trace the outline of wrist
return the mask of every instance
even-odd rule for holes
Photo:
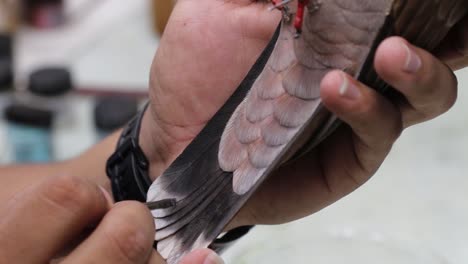
[[[139,145],[149,162],[149,175],[153,182],[158,175],[163,172],[164,169],[167,165],[167,154],[164,150],[166,144],[164,139],[160,132],[160,128],[156,124],[152,118],[151,110],[149,106],[144,115],[142,123],[140,132]]]
[[[141,126],[139,144],[150,164],[149,175],[153,182],[158,176],[162,174],[167,167],[178,157],[185,147],[189,144],[193,137],[193,136],[183,138],[178,135],[183,132],[185,128],[173,126],[161,120],[155,115],[151,105],[150,105],[144,114]]]

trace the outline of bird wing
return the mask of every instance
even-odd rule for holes
[[[236,110],[228,123],[221,140],[219,155],[219,163],[223,171],[233,171],[233,190],[240,195],[248,193],[287,157],[288,151],[305,137],[309,138],[324,122],[323,108],[320,96],[320,81],[331,69],[340,69],[358,77],[371,49],[375,39],[386,19],[391,6],[391,0],[377,0],[360,1],[361,6],[355,6],[357,1],[341,0],[323,2],[318,12],[311,10],[305,20],[303,33],[300,38],[295,38],[295,28],[289,24],[284,24],[270,60],[243,102]]]

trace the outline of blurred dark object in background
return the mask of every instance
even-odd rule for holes
[[[94,111],[94,117],[95,125],[98,131],[100,139],[102,138],[120,128],[121,128],[137,114],[138,110],[138,100],[133,98],[123,97],[107,97],[98,99]]]
[[[23,6],[24,17],[27,22],[32,26],[41,29],[48,29],[57,27],[63,25],[65,22],[65,8],[63,0],[22,0]]]
[[[10,58],[10,60],[13,56],[13,38],[11,34],[4,32],[6,33],[0,33],[0,58]]]
[[[4,58],[0,57],[0,93],[8,91],[11,91],[13,88],[13,68],[11,59],[7,58]]]
[[[16,92],[14,98],[15,102],[34,107],[46,110],[53,111],[54,113],[62,115],[71,112],[68,110],[72,109],[72,91],[74,87],[72,75],[66,67],[49,67],[47,68],[42,68],[32,72],[28,78],[27,89],[24,91]]]
[[[31,163],[48,162],[52,160],[51,132],[54,116],[53,112],[50,111],[19,104],[14,104],[7,107],[4,112],[4,117],[8,124],[7,125],[8,143],[12,150],[15,162],[20,163]]]
[[[6,106],[10,103],[11,93],[14,87],[13,83],[14,83],[13,55],[12,37],[9,35],[0,34],[0,112]]]
[[[49,68],[43,68],[32,72],[29,78],[28,90],[35,95],[51,97],[60,96],[65,94],[69,92],[73,89],[73,85],[72,76],[69,70],[63,67],[51,67]]]
[[[13,71],[13,32],[16,27],[17,22],[17,18],[16,13],[18,4],[16,0],[0,0],[0,92],[10,91],[13,87],[14,76]],[[4,101],[5,101],[4,94],[0,94],[0,110],[2,109]]]
[[[20,124],[29,125],[37,127],[45,128],[49,128],[52,126],[53,114],[51,111],[49,111],[33,107],[23,105],[19,104],[13,104],[5,109],[5,118],[7,121],[14,122]]]

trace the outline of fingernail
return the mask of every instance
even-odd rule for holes
[[[100,186],[99,187],[99,188],[103,194],[109,205],[111,207],[114,203],[112,196],[110,194],[104,187]]]
[[[217,254],[213,252],[214,253],[209,254],[203,263],[206,264],[223,264],[225,263],[222,258],[217,255]]]
[[[402,45],[406,52],[406,61],[404,67],[404,71],[408,72],[409,73],[414,73],[418,72],[422,65],[422,61],[419,55],[406,44],[402,42]]]
[[[355,100],[359,98],[361,95],[361,93],[358,87],[355,86],[348,78],[348,77],[343,74],[342,75],[342,83],[339,89],[339,94],[343,97],[351,100]]]

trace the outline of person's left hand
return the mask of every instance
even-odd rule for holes
[[[436,117],[447,111],[454,104],[457,93],[457,81],[451,69],[438,58],[398,37],[394,37],[384,41],[378,49],[375,61],[375,67],[379,75],[405,97],[398,101],[391,101],[340,71],[332,71],[322,80],[321,93],[324,104],[346,124],[311,153],[294,163],[282,168],[265,182],[229,226],[285,223],[311,214],[333,203],[353,191],[367,181],[377,170],[404,129]],[[269,5],[263,1],[241,0],[179,0],[168,23],[153,65],[150,94],[151,102],[149,114],[145,115],[141,139],[145,142],[142,146],[152,162],[150,174],[154,179],[166,168],[200,131],[238,86],[270,39],[279,22],[280,14],[268,11]],[[460,68],[468,65],[463,53],[458,48],[456,55],[449,58],[463,61],[452,67]],[[458,47],[466,47],[467,34],[457,35]],[[466,29],[468,24],[465,20],[457,28]]]

